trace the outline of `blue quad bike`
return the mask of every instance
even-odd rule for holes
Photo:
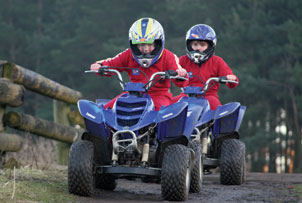
[[[199,117],[191,137],[193,142],[200,143],[202,150],[202,157],[201,155],[203,170],[205,174],[211,173],[211,169],[215,169],[219,167],[220,171],[220,183],[226,185],[239,185],[243,183],[245,179],[245,144],[239,140],[239,130],[246,108],[246,107],[237,102],[233,102],[220,106],[215,110],[210,110],[209,102],[204,98],[204,94],[216,83],[237,82],[228,80],[224,77],[213,77],[208,79],[202,88],[197,86],[188,86],[184,88],[183,92],[187,94],[187,97],[180,98],[179,103],[189,103],[188,113],[200,111]],[[193,75],[192,77],[199,77]]]
[[[191,111],[187,102],[179,102],[165,107],[161,107],[159,111],[154,111],[154,104],[147,91],[158,82],[167,79],[186,79],[177,77],[176,71],[158,72],[153,74],[147,84],[130,82],[124,83],[118,68],[103,67],[98,71],[84,71],[98,73],[102,75],[116,75],[125,93],[116,100],[112,109],[103,107],[106,101],[100,99],[95,102],[84,100],[78,100],[78,108],[85,122],[87,131],[82,135],[81,140],[73,143],[70,150],[68,166],[68,188],[70,193],[83,196],[91,196],[96,188],[108,190],[115,190],[118,178],[140,178],[144,181],[155,181],[161,184],[162,197],[166,200],[185,200],[190,192],[199,192],[202,184],[201,144],[192,141],[191,136],[199,121],[200,110],[194,110],[197,106],[190,107]],[[140,74],[145,74],[141,70]]]

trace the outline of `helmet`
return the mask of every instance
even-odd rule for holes
[[[201,64],[202,63],[208,60],[214,53],[217,42],[217,40],[215,32],[212,27],[209,26],[204,24],[197,24],[192,27],[187,31],[186,38],[186,49],[188,57],[195,63]],[[207,41],[209,45],[207,49],[206,50],[202,52],[198,51],[194,51],[190,45],[190,42],[195,40],[200,41]]]
[[[165,37],[163,28],[159,22],[154,19],[150,18],[142,18],[133,23],[129,30],[129,36],[130,46],[134,59],[144,68],[148,68],[151,66],[160,59],[161,56],[164,48]],[[150,44],[152,43],[156,44],[155,45],[155,49],[150,53],[152,54],[142,54],[137,47],[137,44]]]

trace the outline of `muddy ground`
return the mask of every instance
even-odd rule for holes
[[[205,175],[204,178],[202,191],[198,194],[190,194],[186,202],[203,202],[207,203],[228,202],[298,202],[302,203],[302,174],[277,174],[255,173],[247,173],[245,184],[238,186],[231,186],[221,185],[219,182],[219,173],[217,174]],[[119,179],[117,188],[113,191],[97,190],[92,198],[81,197],[77,198],[79,202],[87,203],[100,202],[158,202],[163,201],[161,194],[161,185],[153,183],[144,183],[139,180],[131,180]]]
[[[198,194],[190,194],[186,202],[204,202],[208,203],[225,202],[298,202],[302,203],[302,174],[283,174],[251,173],[247,173],[245,184],[238,186],[231,186],[221,185],[219,182],[219,173],[204,176],[203,187],[201,192]],[[77,202],[85,203],[104,202],[159,202],[163,201],[161,194],[161,185],[153,183],[144,183],[139,180],[131,180],[119,179],[117,188],[113,191],[97,190],[92,198],[81,197],[77,197]],[[55,145],[52,140],[51,143],[45,139],[42,143],[36,146],[29,141],[25,142],[23,149],[16,153],[7,153],[7,158],[14,157],[20,162],[22,160],[26,160],[33,166],[37,165],[34,163],[43,161],[43,169],[50,169],[55,162]]]

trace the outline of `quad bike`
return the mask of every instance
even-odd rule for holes
[[[165,200],[185,200],[190,192],[200,192],[202,178],[201,145],[191,141],[191,135],[198,121],[199,115],[198,111],[191,112],[188,116],[188,103],[184,102],[161,107],[159,111],[154,111],[154,104],[147,91],[160,80],[171,79],[186,79],[177,77],[176,71],[158,72],[153,74],[147,84],[130,82],[124,83],[121,75],[117,67],[103,67],[98,71],[84,71],[97,73],[101,75],[116,75],[125,93],[120,96],[116,101],[112,109],[103,107],[107,101],[101,99],[94,102],[83,100],[78,100],[78,108],[84,119],[87,131],[82,135],[81,140],[73,143],[70,150],[68,166],[68,188],[70,193],[83,196],[91,196],[95,188],[99,188],[107,190],[114,190],[117,184],[117,179],[122,178],[141,178],[147,180],[153,179],[161,183],[161,187],[162,195]]]
[[[178,102],[189,103],[188,113],[192,112],[197,109],[201,112],[192,134],[192,139],[196,142],[201,144],[202,148],[202,164],[205,174],[211,173],[211,169],[220,168],[220,180],[221,184],[230,185],[239,185],[243,183],[245,178],[245,144],[239,140],[239,130],[245,111],[246,107],[237,102],[233,102],[220,106],[215,110],[210,110],[209,102],[205,99],[204,95],[216,82],[223,83],[237,83],[237,82],[225,79],[227,77],[213,77],[208,79],[202,88],[197,86],[188,86],[184,88],[183,92],[187,94],[187,97],[184,97]]]

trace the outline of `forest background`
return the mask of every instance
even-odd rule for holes
[[[93,0],[84,1],[76,0],[28,0],[24,1],[10,0],[0,0],[0,60],[7,60],[43,75],[66,86],[82,92],[85,99],[93,100],[97,98],[112,98],[121,92],[118,81],[84,73],[94,61],[114,56],[129,47],[128,31],[133,22],[142,17],[151,17],[157,19],[162,25],[165,31],[166,39],[165,47],[180,56],[185,54],[185,34],[190,27],[196,24],[207,24],[213,27],[216,32],[218,41],[215,54],[221,56],[229,65],[240,80],[240,85],[233,90],[222,86],[219,93],[220,98],[223,103],[237,101],[248,107],[240,131],[241,139],[245,142],[247,149],[247,159],[250,171],[259,172],[302,172],[302,144],[301,140],[302,112],[302,5],[302,0],[247,0],[243,1],[233,0],[224,1],[214,0],[210,1],[198,0],[154,0],[150,1],[128,0],[113,0],[109,1]],[[24,105],[18,110],[39,117],[53,121],[52,101],[31,93],[26,92]],[[179,93],[179,88],[171,87],[174,94]]]

